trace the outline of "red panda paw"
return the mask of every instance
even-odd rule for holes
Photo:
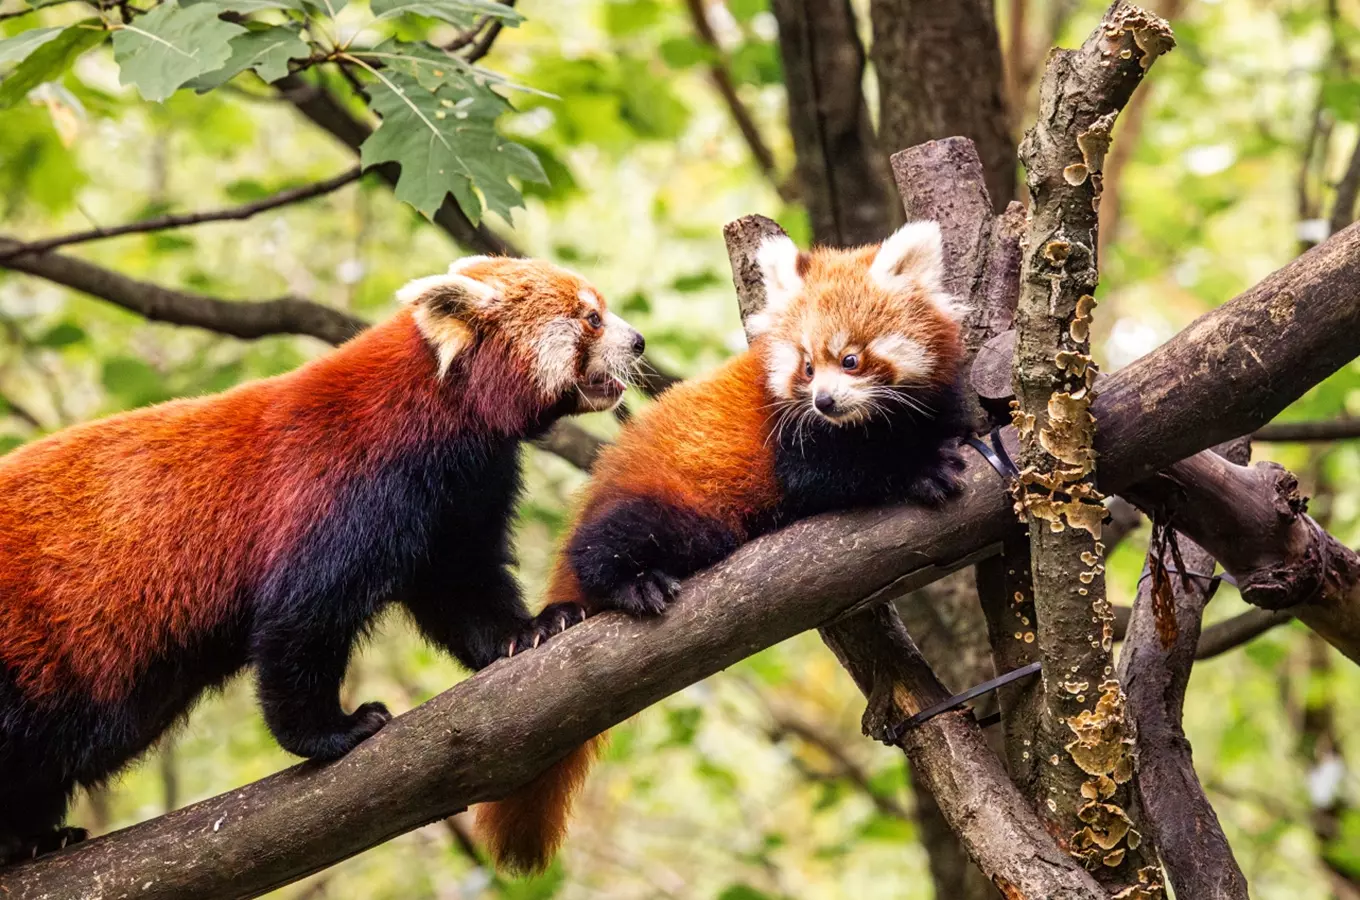
[[[681,582],[659,570],[654,569],[641,574],[634,580],[623,585],[614,591],[607,602],[610,607],[637,616],[660,615],[679,592]]]
[[[42,835],[24,840],[6,841],[0,844],[0,866],[6,865],[38,857],[84,841],[88,836],[88,832],[82,828],[62,826],[54,829]]]
[[[511,657],[521,652],[536,648],[549,639],[570,627],[585,621],[588,613],[583,606],[573,603],[555,603],[546,607],[520,630],[505,641],[501,648],[501,657]]]

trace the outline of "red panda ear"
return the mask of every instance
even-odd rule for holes
[[[800,274],[800,251],[789,237],[783,235],[766,239],[756,251],[756,262],[761,272],[765,294],[765,305],[758,313],[749,317],[746,324],[747,333],[753,337],[768,331],[772,327],[774,318],[789,306],[790,302],[803,290],[803,280]]]
[[[435,350],[439,361],[439,376],[443,376],[458,354],[473,342],[474,334],[470,321],[480,313],[485,313],[500,302],[501,297],[496,288],[458,273],[425,277],[410,282],[397,292],[398,301],[412,307],[414,319],[423,336]]]
[[[883,290],[893,294],[914,291],[924,293],[930,301],[951,318],[956,318],[960,310],[946,291],[943,283],[944,269],[941,233],[937,222],[931,221],[918,221],[905,224],[884,241],[875,255],[869,271],[870,278]]]

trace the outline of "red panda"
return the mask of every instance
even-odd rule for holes
[[[769,240],[758,251],[768,305],[747,323],[753,345],[708,376],[673,387],[623,429],[616,443],[601,453],[546,592],[550,603],[505,651],[533,647],[589,614],[616,609],[635,615],[660,615],[684,578],[723,559],[745,542],[799,518],[831,510],[908,501],[937,507],[959,490],[957,442],[967,432],[959,382],[960,347],[959,309],[942,286],[941,236],[936,222],[908,223],[880,245],[801,253],[787,236]],[[518,871],[545,867],[564,836],[573,796],[595,756],[598,739],[578,749],[512,797],[478,808],[478,826],[498,863]]]
[[[338,691],[353,647],[385,605],[401,603],[426,637],[472,669],[484,668],[531,620],[508,566],[512,561],[508,532],[520,486],[519,442],[541,432],[561,416],[615,407],[645,343],[582,277],[544,262],[478,257],[458,261],[447,274],[415,280],[398,293],[404,307],[394,317],[294,372],[203,398],[176,401],[68,429],[0,457],[0,861],[45,852],[84,836],[78,829],[60,828],[74,786],[98,784],[133,760],[185,715],[198,697],[253,664],[265,721],[284,749],[315,760],[341,757],[391,718],[381,702],[343,710]]]

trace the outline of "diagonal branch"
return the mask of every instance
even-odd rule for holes
[[[781,178],[773,153],[764,140],[752,115],[737,93],[729,63],[707,16],[705,0],[685,0],[698,38],[708,49],[712,57],[708,67],[710,78],[742,135],[758,167],[785,202],[793,202],[794,196],[785,180]]]
[[[284,190],[256,202],[222,209],[183,214],[172,214],[150,218],[109,228],[96,228],[18,244],[0,252],[0,265],[18,255],[43,253],[60,247],[135,233],[142,233],[220,221],[244,220],[263,212],[331,193],[359,179],[362,175],[361,169],[356,167],[340,175],[311,184]]]
[[[20,242],[0,235],[0,254],[5,268],[37,276],[110,302],[153,321],[202,328],[240,338],[250,339],[277,334],[307,335],[334,344],[342,343],[366,327],[366,323],[343,312],[300,298],[288,296],[262,301],[229,301],[200,294],[175,290],[132,278],[77,258],[55,253],[13,255],[9,252],[22,247]]]
[[[615,615],[597,616],[534,651],[492,666],[397,720],[349,756],[331,765],[304,764],[211,800],[0,873],[0,891],[10,900],[50,897],[111,896],[220,898],[258,895],[475,802],[506,795],[588,738],[676,691],[779,641],[861,606],[913,589],[994,550],[1008,530],[1009,502],[1002,483],[985,462],[970,458],[962,497],[940,512],[904,507],[813,518],[751,543],[725,562],[689,580],[666,616],[642,621]],[[1095,408],[1102,436],[1102,489],[1114,493],[1200,448],[1196,436],[1208,430],[1243,434],[1262,425],[1329,372],[1319,360],[1331,360],[1335,369],[1360,353],[1360,306],[1354,303],[1353,286],[1360,277],[1360,227],[1352,226],[1213,312],[1139,362],[1113,374]],[[942,716],[937,751],[942,757],[975,757],[955,715]],[[1270,330],[1277,338],[1245,352],[1239,342],[1222,344],[1222,330],[1230,326],[1245,335]],[[981,781],[931,785],[942,800],[951,791],[976,797]],[[1156,393],[1167,371],[1178,373],[1180,388]],[[1281,322],[1279,298],[1292,297],[1294,315]],[[1155,400],[1151,406],[1119,402],[1131,394]],[[995,821],[986,792],[977,813]],[[1350,638],[1360,638],[1359,618],[1350,622]]]

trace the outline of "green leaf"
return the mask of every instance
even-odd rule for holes
[[[479,17],[491,16],[513,27],[523,21],[523,16],[510,7],[493,0],[372,0],[371,9],[378,20],[405,14],[412,14],[425,16],[461,26],[471,26]]]
[[[40,46],[54,39],[64,30],[58,27],[32,29],[6,39],[0,39],[0,67],[21,61]]]
[[[670,68],[681,69],[688,68],[700,63],[711,63],[716,58],[716,54],[711,47],[690,36],[668,38],[660,43],[659,50],[661,57]]]
[[[56,349],[63,348],[83,341],[87,334],[76,324],[69,322],[62,322],[51,328],[34,342],[38,346]]]
[[[157,102],[163,101],[193,77],[220,69],[232,55],[231,40],[247,31],[244,27],[218,19],[218,9],[208,2],[182,8],[173,0],[169,0],[130,24],[124,25],[114,35],[113,42],[115,59],[120,67],[120,84],[135,85],[144,99]]]
[[[181,0],[181,6],[188,7],[198,5],[205,5],[216,9],[219,14],[223,12],[235,12],[243,15],[270,9],[305,11],[307,5],[313,5],[324,10],[319,0],[313,4],[307,4],[302,0]],[[334,4],[336,13],[345,4],[342,0]]]
[[[621,37],[641,31],[660,20],[662,11],[660,4],[655,0],[616,0],[604,6],[605,29],[612,35]]]
[[[301,39],[295,26],[269,26],[262,29],[252,30],[230,39],[231,55],[224,66],[194,79],[187,84],[201,94],[219,86],[247,69],[254,69],[265,82],[271,83],[288,75],[288,60],[308,57],[312,51],[310,45]]]
[[[159,373],[142,360],[132,357],[119,356],[108,360],[103,364],[102,381],[104,386],[124,408],[146,405],[164,400],[170,396]]]
[[[767,10],[768,6],[767,0],[728,0],[726,6],[733,18],[740,22],[748,22],[758,14]]]
[[[107,33],[96,19],[91,19],[66,28],[56,37],[46,41],[26,56],[21,64],[0,83],[0,109],[9,108],[22,99],[34,88],[45,82],[54,80],[66,72],[79,56],[105,39]]]
[[[382,116],[382,124],[361,146],[361,163],[367,167],[390,161],[402,166],[395,195],[431,218],[451,191],[464,212],[475,222],[480,220],[483,206],[508,218],[512,208],[521,204],[521,193],[507,180],[511,177],[540,182],[546,178],[536,157],[525,148],[506,140],[495,131],[495,120],[509,105],[489,90],[462,95],[445,84],[430,92],[413,78],[399,71],[372,72],[378,80],[372,90],[372,108]]]
[[[426,43],[408,43],[389,39],[370,50],[349,51],[351,56],[380,61],[382,65],[412,77],[426,90],[433,91],[445,85],[467,94],[485,91],[489,83],[512,89],[528,91],[547,97],[551,96],[511,82],[498,73],[476,67]]]
[[[773,900],[769,895],[744,883],[736,883],[727,887],[717,896],[716,900]]]

